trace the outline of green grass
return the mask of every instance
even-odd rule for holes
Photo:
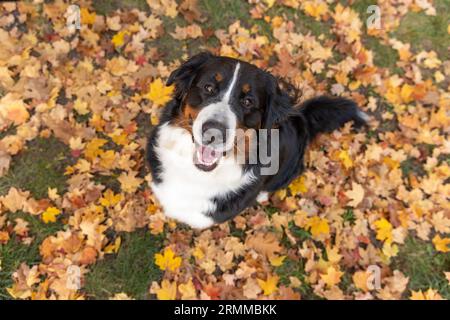
[[[125,233],[121,234],[122,240],[122,244],[117,255],[107,255],[105,259],[92,266],[91,270],[87,275],[84,290],[89,298],[102,299],[107,299],[117,293],[124,292],[131,297],[138,299],[146,299],[150,298],[148,291],[152,281],[159,281],[162,275],[162,273],[154,263],[154,254],[160,251],[162,244],[162,236],[156,237],[143,230],[130,233]]]
[[[37,138],[27,145],[27,149],[22,151],[19,155],[13,157],[11,168],[5,176],[0,178],[0,195],[6,194],[11,187],[20,188],[24,190],[30,191],[33,196],[38,199],[46,197],[48,188],[57,188],[60,194],[66,190],[66,178],[64,175],[65,168],[70,162],[69,148],[61,142],[54,138],[45,139],[43,138]]]
[[[352,226],[355,222],[356,218],[354,214],[353,209],[348,207],[342,216],[344,221],[349,222]]]
[[[392,36],[406,43],[410,43],[412,48],[417,52],[421,50],[432,50],[436,51],[441,59],[448,58],[448,48],[450,45],[450,37],[447,32],[447,27],[450,22],[450,0],[436,0],[434,3],[436,10],[436,16],[429,16],[422,12],[408,12],[403,18],[398,29],[393,32]]]
[[[442,253],[436,251],[431,243],[428,243],[412,237],[407,238],[404,246],[400,246],[400,250],[398,255],[392,262],[391,268],[400,270],[409,278],[408,289],[416,291],[420,290],[424,291],[430,288],[437,290],[445,299],[450,299],[450,287],[444,273],[449,271],[450,261],[450,254]],[[408,292],[405,298],[409,298],[409,292]]]
[[[136,8],[142,11],[149,11],[149,8],[145,0],[125,0],[119,1],[121,0],[97,0],[92,2],[94,11],[98,14],[107,16],[119,9],[130,9]]]
[[[376,38],[371,36],[363,37],[363,42],[366,47],[374,52],[374,64],[380,67],[389,68],[394,73],[402,74],[403,70],[395,66],[399,58],[399,56],[396,50],[389,46],[382,44],[380,40]]]
[[[410,173],[414,173],[417,177],[421,177],[425,175],[426,173],[421,162],[415,158],[410,157],[405,160],[401,162],[400,166],[402,171],[402,175],[404,179],[408,177]]]
[[[66,190],[66,179],[63,174],[66,166],[70,161],[68,156],[69,152],[67,147],[55,138],[46,139],[40,138],[36,138],[18,155],[13,158],[12,166],[6,175],[0,179],[0,195],[6,194],[11,187],[23,189],[31,192],[32,196],[39,199],[47,196],[48,187],[57,188],[60,194]],[[23,213],[8,213],[8,220],[14,224],[14,219],[21,218],[29,222],[30,234],[34,239],[30,245],[24,245],[19,240],[14,237],[5,245],[0,245],[0,258],[2,262],[2,269],[0,272],[0,299],[5,299],[10,298],[5,289],[12,284],[12,274],[19,266],[23,262],[29,265],[37,264],[40,260],[39,249],[40,243],[48,236],[63,228],[60,223],[45,224],[38,217]]]
[[[303,11],[287,7],[274,6],[267,12],[271,17],[280,16],[282,17],[285,16],[287,21],[291,21],[294,23],[296,31],[305,34],[311,33],[313,35],[317,37],[322,34],[329,38],[333,38],[334,36],[331,32],[331,24],[327,22],[318,21],[314,18],[303,13]]]
[[[450,45],[450,38],[447,32],[447,27],[450,21],[450,0],[438,0],[434,2],[436,10],[436,16],[429,16],[422,12],[409,12],[400,20],[400,25],[397,29],[390,33],[390,38],[395,38],[405,43],[410,43],[413,51],[417,53],[422,50],[432,50],[436,51],[441,59],[448,57],[448,48]],[[365,34],[362,40],[365,46],[374,52],[374,63],[379,66],[391,69],[393,73],[403,74],[402,70],[396,67],[396,63],[399,57],[397,52],[389,46],[381,43],[380,39]],[[367,7],[377,2],[373,0],[359,0],[352,3],[352,8],[359,13],[360,18],[363,23],[364,33],[366,30],[365,20],[371,15],[367,11]]]
[[[279,283],[288,286],[290,283],[290,277],[294,277],[298,278],[301,282],[300,287],[296,289],[300,292],[302,299],[311,300],[315,300],[320,299],[313,291],[311,287],[306,281],[307,276],[304,270],[304,263],[302,259],[299,259],[299,261],[295,261],[286,257],[283,264],[279,267],[276,267],[275,272],[280,277]]]
[[[227,29],[229,25],[238,20],[239,20],[243,23],[250,20],[249,9],[250,11],[250,5],[246,1],[236,0],[221,1],[213,0],[200,0],[199,2],[201,11],[203,12],[208,19],[207,21],[207,25],[216,29]]]
[[[39,246],[46,237],[62,229],[62,224],[56,223],[46,224],[39,219],[38,217],[20,212],[8,214],[8,220],[15,224],[14,220],[17,218],[21,218],[29,222],[30,236],[35,237],[30,245],[23,244],[13,236],[5,245],[0,245],[0,258],[1,262],[0,279],[0,300],[5,299],[10,299],[11,297],[5,290],[13,284],[12,275],[19,267],[22,262],[30,266],[40,263]]]
[[[374,37],[367,35],[367,30],[366,21],[372,13],[367,13],[367,8],[371,5],[377,4],[375,0],[360,0],[353,3],[351,7],[358,13],[363,26],[362,42],[366,48],[374,52],[374,64],[380,67],[391,69],[391,72],[401,74],[404,72],[401,69],[396,67],[396,63],[399,58],[398,52],[391,47],[385,44],[383,44],[379,38]]]
[[[378,1],[374,0],[359,0],[357,1],[353,1],[351,8],[357,12],[358,12],[359,15],[361,20],[364,21],[371,15],[371,13],[367,13],[367,8],[371,5],[376,5]]]

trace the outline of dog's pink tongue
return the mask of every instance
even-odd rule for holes
[[[200,146],[200,150],[201,162],[211,164],[217,159],[216,152],[212,148],[205,146]]]

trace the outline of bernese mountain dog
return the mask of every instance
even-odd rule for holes
[[[228,57],[217,56],[203,51],[191,58],[169,75],[167,85],[175,85],[174,97],[163,109],[159,122],[148,139],[147,156],[152,176],[151,186],[166,215],[193,227],[202,229],[229,220],[254,203],[267,201],[269,193],[285,187],[304,170],[303,158],[307,145],[319,133],[333,131],[351,120],[356,127],[365,124],[368,118],[353,101],[344,98],[320,96],[296,105],[288,91],[281,88],[279,79],[249,63]]]

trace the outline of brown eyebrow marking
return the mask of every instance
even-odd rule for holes
[[[242,86],[242,90],[244,93],[248,93],[249,92],[251,88],[249,84],[247,83],[246,83]]]
[[[223,80],[223,75],[219,73],[216,73],[215,76],[216,81],[220,82],[221,81]]]
[[[186,103],[183,107],[183,111],[174,119],[174,125],[183,128],[192,133],[192,126],[193,122],[196,118],[199,112],[199,110],[191,105]]]

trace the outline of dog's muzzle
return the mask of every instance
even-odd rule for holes
[[[221,122],[214,120],[208,120],[202,124],[201,131],[201,143],[196,143],[196,148],[194,156],[194,164],[200,169],[204,171],[211,171],[216,167],[226,148],[227,142],[227,127]]]

